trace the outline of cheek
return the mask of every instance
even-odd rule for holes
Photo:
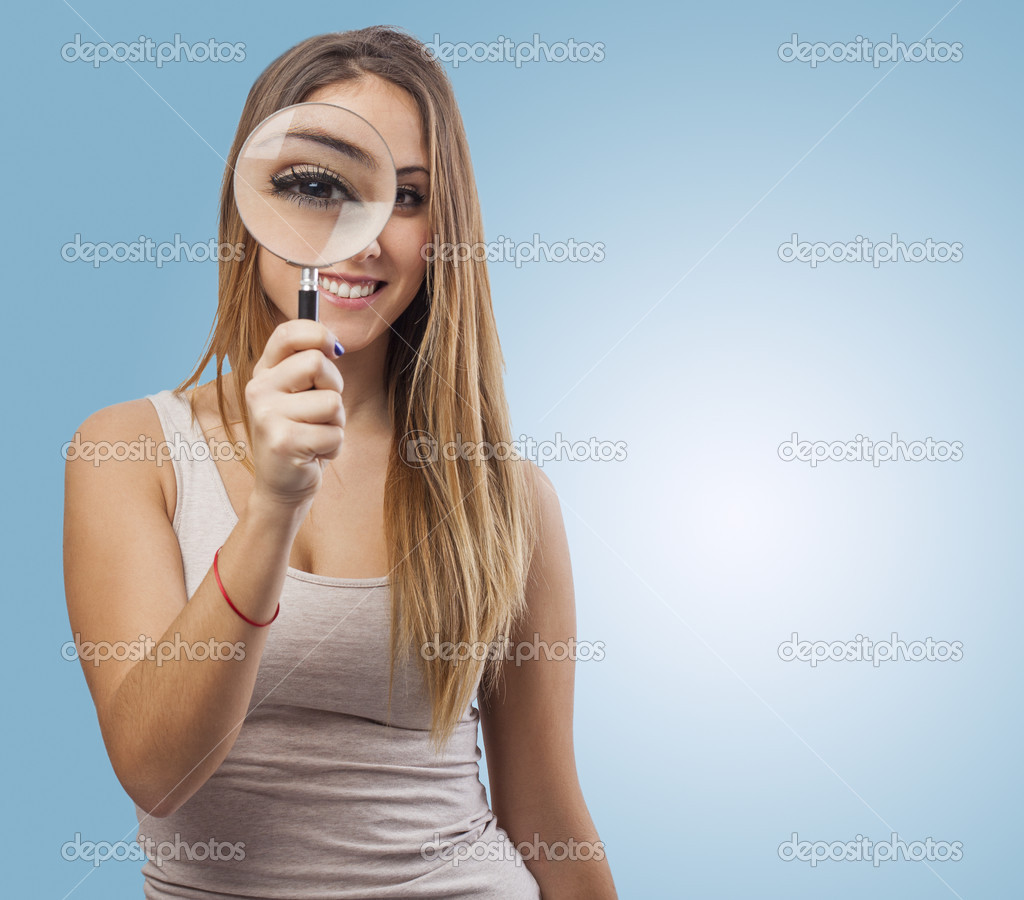
[[[407,220],[393,220],[389,223],[386,236],[388,244],[388,254],[400,269],[404,276],[419,283],[425,274],[427,263],[423,256],[423,249],[430,241],[430,233],[424,217]]]
[[[257,270],[264,290],[278,309],[290,316],[294,311],[289,311],[297,302],[298,270],[262,249],[258,250]]]
[[[261,280],[268,293],[272,294],[288,286],[290,274],[289,270],[295,271],[294,269],[273,255],[261,249],[257,261],[257,265]]]

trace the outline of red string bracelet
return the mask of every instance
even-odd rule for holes
[[[280,611],[280,604],[279,602],[273,617],[268,622],[260,623],[249,618],[240,611],[231,600],[224,588],[220,578],[217,566],[217,560],[221,547],[215,552],[213,568],[217,584],[224,598],[235,613],[247,623],[257,627],[266,627],[275,621]]]

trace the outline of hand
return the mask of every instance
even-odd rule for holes
[[[272,333],[245,389],[245,398],[250,418],[256,483],[253,493],[276,504],[295,508],[311,501],[321,487],[323,467],[340,453],[344,438],[345,412],[342,400],[343,380],[334,362],[336,337],[321,323],[309,320],[290,320],[280,324]]]

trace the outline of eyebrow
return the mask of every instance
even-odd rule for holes
[[[327,133],[314,127],[288,129],[284,137],[294,138],[319,144],[328,147],[336,152],[347,156],[357,161],[367,168],[374,171],[379,167],[375,157],[355,144]],[[280,139],[280,135],[276,135],[261,142],[260,146]]]
[[[429,171],[424,166],[418,165],[411,165],[396,169],[396,176],[401,177],[419,172],[429,175]]]

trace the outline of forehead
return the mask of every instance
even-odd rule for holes
[[[415,101],[406,91],[372,74],[357,80],[329,85],[318,89],[304,99],[309,102],[323,102],[332,103],[351,110],[364,118],[381,134],[391,151],[396,168],[414,165],[427,166],[426,149],[423,139],[421,120]]]

